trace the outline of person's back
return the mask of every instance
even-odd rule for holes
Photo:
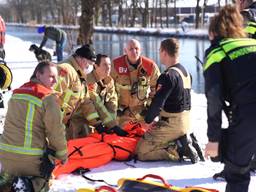
[[[205,56],[206,60],[204,65],[205,89],[205,93],[207,100],[208,129],[207,134],[209,142],[206,146],[205,152],[205,156],[215,157],[220,156],[220,160],[225,164],[223,174],[227,182],[226,192],[247,192],[250,180],[250,165],[256,151],[256,134],[255,125],[256,121],[255,117],[256,109],[256,68],[255,64],[256,54],[256,40],[247,38],[243,28],[243,20],[237,8],[229,5],[222,8],[218,14],[212,18],[209,28],[209,37],[211,41],[211,46],[206,52]],[[225,112],[229,122],[229,126],[225,131],[221,129],[222,115],[222,111]]]

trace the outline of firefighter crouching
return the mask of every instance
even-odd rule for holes
[[[203,67],[205,80],[205,93],[207,100],[208,129],[207,134],[209,142],[206,146],[205,153],[206,157],[211,157],[222,156],[221,161],[225,163],[224,170],[224,176],[227,182],[226,192],[247,192],[250,181],[250,170],[254,158],[255,163],[256,145],[256,131],[255,127],[256,121],[255,117],[256,109],[256,68],[255,64],[256,56],[256,40],[247,38],[243,28],[243,20],[239,12],[236,7],[229,5],[224,7],[220,10],[219,14],[212,18],[209,28],[209,38],[211,41],[211,46],[206,50],[205,57],[206,62]],[[221,128],[222,116],[222,112],[226,107],[226,103],[229,103],[228,112],[229,126],[224,133],[225,137],[223,140],[223,132]],[[222,139],[224,144],[218,144]],[[220,150],[223,153],[219,154]]]
[[[84,125],[86,120],[92,124],[97,125],[99,116],[94,107],[93,102],[89,99],[89,94],[86,87],[86,75],[92,71],[96,56],[93,48],[88,45],[84,45],[76,50],[75,53],[66,60],[59,64],[58,65],[59,76],[58,81],[54,89],[59,93],[61,102],[61,109],[63,113],[63,121],[66,126],[66,135],[68,140],[84,136],[88,133]],[[85,108],[82,111],[81,104],[84,103]]]
[[[160,74],[159,68],[157,66],[153,61],[141,55],[141,45],[136,39],[132,39],[127,42],[127,44],[124,50],[126,54],[119,57],[113,60],[113,66],[111,70],[111,75],[114,80],[116,89],[118,96],[118,110],[119,124],[121,125],[125,122],[132,120],[143,121],[143,113],[150,104],[151,100],[155,93],[156,82]]]
[[[12,96],[9,101],[3,133],[0,137],[0,161],[2,168],[0,176],[0,183],[3,184],[1,180],[6,179],[6,175],[10,176],[14,176],[12,187],[12,191],[33,191],[37,192],[48,188],[47,182],[51,173],[52,169],[47,169],[53,165],[45,163],[50,161],[42,157],[46,156],[43,152],[47,149],[54,151],[54,157],[64,162],[66,161],[67,155],[65,132],[59,105],[57,101],[57,97],[53,92],[53,86],[56,82],[57,76],[57,69],[55,64],[48,62],[40,62],[37,66],[29,82],[14,90]],[[50,171],[47,173],[44,171]]]
[[[136,152],[139,160],[145,161],[150,160],[179,160],[183,157],[178,152],[176,140],[178,140],[178,144],[181,149],[184,150],[185,155],[189,157],[194,164],[197,160],[196,154],[191,147],[186,135],[189,131],[190,125],[190,120],[191,98],[190,92],[191,88],[191,76],[183,66],[179,62],[179,45],[178,40],[170,38],[172,39],[166,39],[161,42],[159,55],[161,63],[165,65],[167,69],[161,74],[157,82],[157,88],[156,93],[146,114],[145,118],[145,122],[149,124],[153,122],[155,118],[159,115],[159,122],[152,126],[152,129],[145,133],[145,134],[140,140],[137,146]]]
[[[99,115],[99,117],[105,127],[101,127],[105,129],[98,129],[97,131],[100,133],[104,132],[109,133],[113,132],[120,136],[124,136],[128,134],[119,127],[116,117],[117,111],[117,106],[118,102],[113,79],[110,75],[111,65],[111,60],[107,55],[97,54],[96,63],[95,61],[94,69],[92,73],[88,74],[87,81],[87,85],[91,100],[93,101],[96,109]]]

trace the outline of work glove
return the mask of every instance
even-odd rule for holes
[[[96,131],[100,134],[104,132],[105,132],[105,128],[103,124],[101,123],[99,123],[99,124],[95,126]]]
[[[40,167],[40,174],[43,178],[48,179],[51,177],[52,172],[55,167],[54,156],[55,158],[55,151],[49,148],[46,148],[46,149],[43,154],[43,156],[39,159],[41,160]]]
[[[115,133],[119,136],[127,136],[128,134],[128,133],[118,126],[117,125],[111,128],[106,131],[108,134],[111,133]]]

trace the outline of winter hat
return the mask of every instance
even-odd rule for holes
[[[41,26],[39,27],[38,27],[37,31],[38,33],[42,33],[45,32],[45,26]]]
[[[94,48],[88,44],[84,45],[76,50],[75,53],[75,54],[79,56],[90,60],[94,62],[96,61],[96,56]]]

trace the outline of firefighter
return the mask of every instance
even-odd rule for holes
[[[136,152],[139,160],[145,161],[150,160],[181,160],[176,148],[175,140],[179,139],[180,143],[193,163],[197,161],[196,153],[192,149],[186,136],[189,131],[190,123],[191,95],[190,96],[191,86],[191,76],[184,67],[179,62],[179,43],[177,39],[171,38],[170,39],[166,39],[161,42],[159,54],[161,63],[165,65],[167,69],[162,73],[157,82],[156,93],[146,114],[145,118],[145,122],[149,124],[154,123],[155,118],[159,115],[159,120],[140,140],[137,146]]]
[[[63,114],[63,121],[66,126],[66,135],[68,140],[71,139],[84,136],[88,134],[88,133],[84,126],[86,122],[91,125],[93,125],[99,129],[103,126],[99,118],[99,115],[96,110],[93,103],[90,99],[89,94],[86,87],[86,77],[93,69],[93,65],[96,59],[96,56],[93,48],[89,45],[84,45],[76,50],[75,53],[66,60],[59,64],[58,65],[58,69],[59,75],[58,82],[55,87],[55,90],[59,93],[61,102],[61,107]]]
[[[247,38],[243,28],[243,19],[236,7],[229,5],[222,8],[218,14],[211,21],[209,28],[209,38],[211,41],[211,46],[206,50],[205,57],[205,62],[203,67],[205,80],[205,94],[207,98],[208,132],[207,130],[208,142],[205,149],[205,157],[215,157],[220,156],[220,160],[224,163],[224,176],[227,182],[226,188],[226,192],[244,192],[248,191],[248,187],[250,180],[250,173],[251,165],[256,153],[256,134],[255,125],[256,121],[255,117],[256,107],[256,68],[255,64],[256,54],[256,40]],[[222,115],[222,109],[227,114],[229,125],[228,129],[221,129]]]
[[[0,137],[0,164],[2,164],[2,170],[0,178],[7,174],[11,176],[16,176],[13,183],[13,191],[17,191],[38,192],[44,189],[44,185],[47,189],[47,180],[50,178],[44,178],[45,174],[50,175],[52,170],[48,173],[44,173],[50,165],[43,161],[42,160],[44,151],[47,147],[55,152],[55,157],[65,163],[67,156],[67,149],[65,135],[65,129],[62,120],[60,108],[57,101],[57,97],[53,90],[53,87],[57,79],[57,70],[56,65],[50,62],[40,62],[37,66],[29,82],[26,83],[19,88],[14,90],[11,98],[9,101],[3,133]]]
[[[110,75],[111,66],[111,62],[110,58],[106,55],[98,54],[95,62],[94,69],[92,73],[88,74],[87,81],[87,85],[91,100],[93,101],[102,122],[107,128],[100,130],[96,130],[100,133],[105,132],[109,133],[113,132],[120,136],[124,136],[128,134],[119,127],[116,119],[117,107],[118,102],[113,79]]]
[[[114,59],[113,62],[113,66],[111,69],[111,75],[114,80],[116,89],[118,96],[118,108],[119,124],[121,125],[125,122],[131,120],[135,120],[139,121],[143,120],[143,113],[150,104],[151,100],[155,93],[156,82],[160,74],[159,68],[153,61],[148,58],[141,56],[141,45],[136,39],[132,39],[128,41],[126,46],[124,50],[126,54]]]

